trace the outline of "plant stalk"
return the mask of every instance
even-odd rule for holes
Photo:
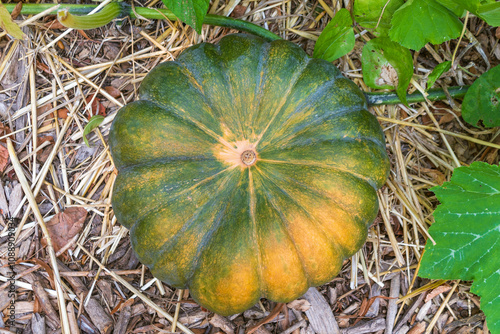
[[[282,39],[278,36],[262,27],[246,21],[223,16],[207,14],[204,19],[203,23],[209,25],[220,26],[244,31],[258,36],[270,41]],[[133,11],[131,6],[125,3],[121,2],[122,10],[121,16],[129,16],[132,18],[143,17],[147,19],[158,19],[162,20],[166,17],[170,20],[174,21],[178,19],[170,10],[162,8],[157,8],[135,7]],[[67,9],[70,14],[77,15],[86,15],[98,6],[95,5],[61,4],[60,9]],[[32,15],[37,14],[54,6],[54,4],[23,4],[21,14],[26,15]],[[4,4],[4,5],[11,14],[16,4]],[[57,15],[57,11],[55,10],[49,14]]]
[[[444,89],[440,88],[436,89],[432,89],[428,91],[427,100],[431,101],[444,100],[449,96],[453,98],[462,98],[466,93],[470,86],[455,86],[449,87],[447,89],[449,95],[447,95]],[[384,93],[380,92],[367,92],[365,94],[369,106],[398,104],[403,103],[399,98],[395,92]],[[423,102],[427,99],[419,92],[416,92],[411,94],[407,94],[407,104],[412,103]]]
[[[262,27],[246,21],[223,16],[207,14],[204,19],[203,23],[209,25],[218,26],[235,29],[250,33],[263,38],[268,41],[280,40],[280,37]],[[131,6],[123,2],[119,2],[121,8],[121,12],[118,17],[130,16],[132,18],[142,17],[148,19],[157,19],[161,20],[167,18],[173,21],[178,19],[170,10],[162,8],[157,8],[135,7],[133,11]],[[463,97],[470,86],[456,86],[447,88],[448,94],[442,89],[432,89],[428,91],[427,100],[433,101],[446,99],[449,96],[453,98],[459,98]],[[365,94],[369,106],[397,104],[402,103],[396,93],[391,92],[387,93],[374,92]],[[89,13],[98,6],[96,5],[63,4],[60,8],[66,10],[71,14],[76,15],[85,15]],[[55,5],[52,4],[23,4],[21,14],[26,15],[34,15],[49,9]],[[415,92],[407,95],[407,103],[413,103],[422,102],[427,99],[419,92]],[[8,11],[12,12],[16,4],[4,4]],[[49,13],[57,15],[57,9]]]

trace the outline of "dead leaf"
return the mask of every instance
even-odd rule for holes
[[[485,152],[484,159],[479,160],[481,161],[485,161],[489,163],[490,164],[495,164],[495,163],[497,160],[498,155],[499,151],[498,149],[492,149],[490,146]],[[494,143],[497,144],[500,142],[499,137],[497,137],[496,139],[495,137]]]
[[[56,252],[63,247],[76,235],[82,230],[85,219],[88,211],[80,207],[71,207],[53,216],[50,221],[46,223],[48,231],[52,241],[55,252]],[[46,241],[44,237],[41,242],[46,246]]]
[[[88,58],[88,57],[90,54],[90,49],[86,47],[84,47],[80,53],[79,51],[78,58],[80,59],[84,59]]]
[[[85,38],[89,41],[95,42],[97,42],[88,37],[88,35],[83,31],[85,30],[77,30],[77,31],[81,36]]]
[[[377,84],[381,86],[386,85],[393,85],[391,86],[397,87],[398,83],[398,76],[396,71],[392,65],[388,64],[389,65],[383,65],[381,69],[380,77],[377,80]]]
[[[37,69],[39,69],[46,73],[51,75],[52,73],[49,67],[45,64],[39,61],[37,61],[36,64]]]
[[[440,185],[442,185],[446,180],[446,176],[440,171],[436,169],[426,168],[419,166],[415,166],[412,168],[431,177],[434,181]]]
[[[40,145],[47,141],[48,141],[53,144],[54,143],[55,143],[54,137],[51,135],[42,135],[37,138],[37,145]]]
[[[500,39],[500,27],[497,27],[496,31],[495,32],[495,37],[498,39]]]
[[[105,44],[103,48],[103,57],[107,59],[112,60],[117,58],[120,52],[120,48],[117,46],[111,43],[109,44]]]
[[[135,302],[136,301],[134,298],[130,298],[125,301],[121,300],[118,303],[115,307],[110,313],[112,315],[119,311],[123,308],[127,306],[132,306]]]
[[[106,109],[102,104],[96,96],[94,99],[95,94],[92,95],[86,98],[86,101],[88,105],[92,100],[91,109],[90,107],[91,113],[89,120],[92,116],[97,115],[101,115],[105,117],[106,115]]]
[[[308,310],[311,306],[310,302],[305,299],[297,299],[293,301],[288,303],[287,306],[289,308],[294,309],[298,311],[304,312]]]
[[[441,113],[445,112],[443,113],[445,114],[440,117],[438,122],[440,125],[448,123],[460,117],[461,116],[461,112],[448,108],[444,103],[438,102],[440,103],[434,103],[434,109],[440,111]]]
[[[3,172],[8,164],[9,164],[9,154],[7,149],[2,145],[0,145],[0,172]]]
[[[106,92],[107,93],[113,97],[120,97],[121,95],[120,90],[119,90],[112,86],[107,86],[103,88]]]
[[[444,284],[434,289],[426,296],[424,301],[425,301],[426,304],[429,300],[431,300],[438,295],[447,291],[451,289],[450,285]]]
[[[439,119],[438,124],[440,125],[448,123],[454,120],[455,118],[455,116],[451,113],[449,113],[444,115]]]
[[[22,2],[18,2],[13,10],[11,14],[11,18],[14,20],[18,17],[21,12],[22,8]]]
[[[107,86],[104,88],[106,92],[110,95],[115,98],[117,98],[121,96],[120,90],[112,86]]]
[[[51,144],[49,145],[43,149],[42,150],[41,152],[37,153],[37,161],[38,161],[42,164],[44,164],[50,155],[53,149],[53,144]]]
[[[238,18],[244,15],[248,7],[246,6],[240,5],[236,5],[232,12],[230,16],[237,18]]]
[[[41,116],[42,115],[48,111],[52,109],[52,105],[49,103],[45,103],[47,104],[37,107],[37,116]]]
[[[120,90],[122,87],[129,83],[129,79],[125,77],[120,77],[111,81],[111,86],[112,86]]]
[[[423,114],[421,120],[422,124],[425,125],[429,125],[433,123],[432,119],[426,114]]]
[[[2,137],[11,133],[11,132],[10,128],[2,123],[0,123],[0,136]],[[6,139],[4,138],[5,139],[1,139],[1,142],[6,143]]]
[[[44,24],[45,27],[49,29],[52,29],[65,30],[68,28],[64,26],[56,19],[54,20],[53,20]]]
[[[58,118],[65,119],[67,118],[69,110],[66,108],[62,108],[58,110],[57,109],[57,114]]]

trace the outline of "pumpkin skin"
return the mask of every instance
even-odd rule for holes
[[[241,34],[224,36],[217,45],[205,43],[188,48],[176,60],[158,65],[143,79],[138,100],[123,107],[114,119],[109,136],[109,144],[118,173],[113,192],[112,205],[118,221],[130,230],[131,243],[139,258],[157,278],[176,288],[189,288],[192,296],[200,305],[222,315],[238,313],[254,305],[262,297],[278,302],[288,302],[301,296],[308,288],[329,282],[340,270],[344,259],[355,253],[365,242],[368,227],[378,212],[376,190],[385,183],[389,168],[383,133],[375,117],[369,113],[364,94],[329,62],[310,58],[298,45],[282,40],[269,43],[257,37]]]

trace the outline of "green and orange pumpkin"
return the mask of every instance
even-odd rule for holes
[[[368,112],[364,94],[329,62],[311,58],[297,45],[282,40],[269,43],[257,37],[238,34],[223,37],[217,45],[203,43],[186,49],[175,61],[162,63],[147,75],[140,88],[139,100],[125,106],[117,114],[110,131],[109,144],[118,173],[111,202],[118,221],[129,229],[132,245],[139,258],[157,278],[176,288],[189,288],[193,298],[203,306],[222,315],[234,314],[252,306],[262,297],[279,302],[288,302],[302,295],[307,289],[330,281],[339,271],[345,258],[355,253],[365,242],[368,227],[376,216],[378,209],[376,190],[384,184],[389,168],[383,133],[375,117]]]

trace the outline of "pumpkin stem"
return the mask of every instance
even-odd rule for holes
[[[241,160],[246,166],[250,166],[254,165],[257,159],[257,157],[255,151],[251,150],[245,150],[241,155]]]

